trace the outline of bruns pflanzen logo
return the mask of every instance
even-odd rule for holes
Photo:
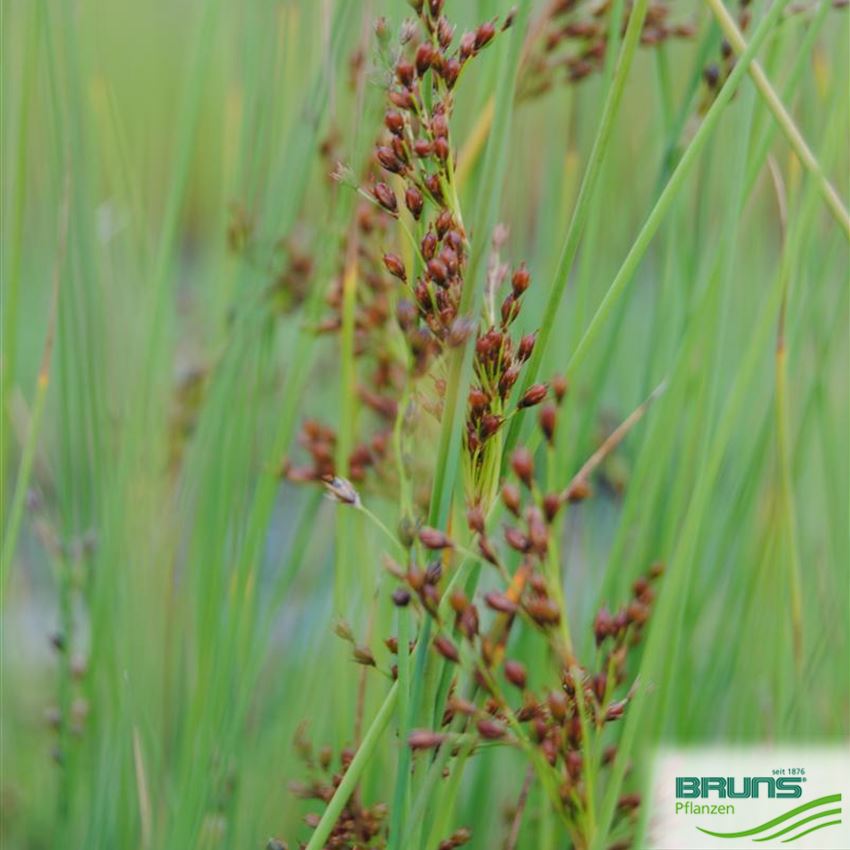
[[[842,801],[850,791],[850,747],[845,746],[827,749],[819,748],[720,750],[670,750],[660,753],[656,761],[647,832],[648,846],[657,850],[701,850],[705,848],[768,848],[773,847],[850,849],[850,828],[843,816]]]

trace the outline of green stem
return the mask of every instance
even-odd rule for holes
[[[846,236],[850,241],[850,216],[837,192],[826,176],[819,162],[807,144],[758,62],[750,61],[747,69],[757,88],[794,151],[815,180],[817,188],[827,206]],[[730,44],[741,54],[746,54],[749,49],[744,38],[730,14],[721,0],[706,0]]]
[[[672,203],[697,160],[710,135],[718,124],[725,107],[732,97],[748,68],[788,1],[777,0],[757,28],[750,43],[740,56],[737,62],[651,211],[624,261],[567,364],[567,374],[572,374],[584,360],[606,321],[632,279],[648,247]],[[544,351],[539,337],[535,353]],[[554,311],[550,308],[546,313],[550,321]]]
[[[399,696],[399,685],[397,681],[393,685],[367,731],[359,748],[343,778],[323,814],[305,850],[322,850],[340,814],[354,791],[363,771],[371,759],[392,716]]]

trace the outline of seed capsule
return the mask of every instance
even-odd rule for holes
[[[526,447],[519,447],[513,453],[511,459],[511,467],[518,478],[529,488],[531,488],[534,474],[534,463],[532,454]]]
[[[568,383],[566,378],[562,375],[555,375],[551,381],[551,386],[557,402],[560,405],[568,390]]]
[[[535,384],[530,387],[523,395],[517,406],[521,409],[537,405],[544,400],[547,394],[548,390],[545,384]]]
[[[393,90],[389,92],[388,97],[391,102],[400,109],[409,110],[413,109],[415,104],[411,90],[403,89],[399,91]]]
[[[459,54],[462,62],[464,61],[469,57],[473,55],[475,51],[476,34],[473,32],[465,32],[460,41]]]
[[[396,67],[396,76],[400,83],[406,87],[410,87],[413,83],[415,71],[414,65],[408,62],[399,62]]]
[[[547,522],[552,522],[560,509],[561,503],[560,496],[556,493],[547,493],[543,499],[543,506],[544,512]]]
[[[561,722],[565,719],[567,710],[568,702],[566,694],[562,691],[551,691],[547,697],[547,705],[552,716],[556,721]]]
[[[513,660],[507,660],[504,665],[505,676],[508,681],[519,689],[523,689],[526,684],[527,676],[525,667],[521,662]]]
[[[457,648],[451,640],[442,635],[437,635],[434,639],[434,647],[440,655],[450,662],[457,663],[459,660],[459,654]]]
[[[431,44],[426,42],[420,45],[417,49],[415,57],[415,64],[417,72],[421,78],[431,66],[433,59],[434,50]]]
[[[353,648],[353,658],[356,663],[366,666],[377,666],[373,655],[371,651],[367,646],[358,645]]]
[[[432,118],[431,125],[431,132],[435,138],[447,138],[449,130],[448,121],[444,113],[439,113]]]
[[[532,355],[536,339],[536,333],[530,333],[521,338],[517,351],[517,357],[522,362],[526,362]]]
[[[594,633],[597,647],[601,645],[605,639],[614,633],[614,628],[613,619],[607,609],[603,608],[597,613],[594,623]]]
[[[583,480],[579,480],[571,484],[567,492],[567,500],[571,503],[577,503],[586,499],[590,494],[590,488],[587,482]]]
[[[477,504],[470,507],[467,512],[467,521],[470,529],[479,534],[485,534],[485,518],[484,513],[480,505]]]
[[[418,729],[411,732],[408,738],[408,744],[412,750],[417,750],[434,749],[440,746],[444,741],[447,736],[425,729]]]
[[[552,600],[548,598],[537,598],[528,601],[525,605],[526,610],[531,618],[540,626],[550,626],[557,625],[560,621],[561,616],[560,611],[556,603]]]
[[[433,258],[435,254],[437,246],[437,237],[433,232],[429,231],[423,238],[420,246],[424,259],[427,261]]]
[[[551,404],[546,404],[540,410],[538,416],[538,421],[542,432],[548,443],[552,445],[554,441],[554,437],[557,420],[557,408]]]
[[[402,588],[398,588],[393,592],[392,597],[393,603],[398,607],[405,607],[409,604],[411,597],[409,592]]]
[[[381,146],[376,149],[376,157],[381,166],[386,170],[392,173],[401,173],[404,169],[404,164],[399,158],[394,150],[390,147],[385,146]]]
[[[380,182],[373,187],[373,195],[380,205],[387,211],[395,215],[397,212],[397,201],[394,193],[387,184]]]
[[[490,719],[483,719],[478,721],[477,725],[477,729],[482,738],[489,740],[498,740],[505,736],[505,729],[503,725],[497,721]]]
[[[440,183],[439,175],[435,173],[427,176],[424,181],[426,187],[436,203],[441,205],[444,201],[442,187]]]
[[[404,130],[404,117],[399,111],[391,110],[385,114],[385,125],[393,134],[398,136],[402,134]]]
[[[479,26],[475,34],[475,46],[476,50],[480,50],[486,46],[495,37],[495,26],[490,22],[485,22]]]
[[[484,599],[485,603],[493,610],[506,614],[514,614],[518,609],[518,605],[514,601],[504,594],[496,591],[492,591],[485,594]]]
[[[407,280],[406,272],[404,264],[400,257],[393,253],[388,253],[383,256],[384,264],[388,271],[395,277],[403,281]]]
[[[419,189],[412,186],[406,189],[405,194],[405,202],[408,209],[416,221],[418,221],[422,212],[424,204],[424,199]]]
[[[451,89],[455,84],[460,73],[461,67],[460,63],[457,59],[453,58],[445,62],[442,69],[442,76],[448,88]]]
[[[519,517],[520,509],[520,493],[518,488],[510,482],[506,482],[502,487],[501,494],[502,502],[509,511]]]
[[[426,158],[433,153],[433,143],[426,139],[416,139],[413,144],[413,150],[417,157],[422,158]]]
[[[505,539],[509,546],[519,552],[524,553],[528,552],[530,548],[530,540],[518,529],[510,526],[505,528],[504,534]]]
[[[482,417],[480,429],[480,435],[482,439],[487,439],[498,431],[503,422],[502,417],[494,414],[486,414]]]
[[[422,544],[427,548],[433,550],[439,550],[452,547],[452,543],[445,533],[437,529],[429,527],[423,527],[419,533],[419,537]]]
[[[480,388],[475,387],[470,390],[468,398],[469,407],[476,412],[483,410],[488,405],[490,400],[488,395]]]
[[[482,534],[478,539],[478,547],[481,554],[487,561],[495,566],[497,566],[499,562],[496,554],[486,537]]]
[[[440,258],[434,258],[428,261],[427,266],[428,273],[432,280],[441,285],[445,284],[448,274],[448,270],[445,263]]]
[[[514,272],[512,279],[512,290],[515,297],[519,297],[527,290],[530,283],[530,275],[524,264]]]

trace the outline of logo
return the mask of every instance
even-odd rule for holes
[[[720,798],[733,798],[746,799],[759,797],[760,792],[772,798],[798,798],[802,796],[802,787],[803,777],[746,777],[742,779],[731,777],[676,777],[676,798],[708,798],[713,791]]]
[[[718,847],[727,850],[793,847],[803,849],[850,847],[850,824],[843,817],[842,801],[850,791],[850,747],[830,749],[814,748],[775,749],[763,748],[723,750],[675,750],[662,752],[657,759],[651,794],[646,846],[658,850],[707,850]]]

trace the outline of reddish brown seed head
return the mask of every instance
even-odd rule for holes
[[[437,652],[447,660],[456,664],[459,660],[459,653],[457,648],[451,640],[443,635],[437,635],[434,639],[434,647]]]
[[[525,666],[521,662],[514,660],[506,660],[504,666],[505,677],[513,685],[520,689],[525,688],[527,678]]]
[[[441,204],[443,203],[444,199],[439,175],[435,173],[427,176],[424,181],[426,187],[436,203]]]
[[[462,62],[474,54],[475,50],[476,34],[475,32],[465,32],[461,39],[459,49],[459,54]]]
[[[418,46],[415,56],[415,64],[418,75],[423,76],[432,65],[433,59],[434,49],[430,43],[426,42]]]
[[[397,214],[397,202],[395,194],[386,183],[380,182],[373,187],[373,194],[378,203],[387,211],[393,214]]]
[[[519,552],[524,553],[528,552],[530,548],[530,542],[527,536],[518,529],[509,525],[504,531],[505,540],[509,546]]]
[[[498,431],[503,422],[503,418],[497,415],[488,413],[481,418],[480,433],[482,440],[490,437]]]
[[[399,112],[395,110],[391,110],[386,113],[384,121],[385,125],[390,132],[397,136],[403,134],[405,122],[403,115]]]
[[[384,264],[390,274],[403,281],[406,281],[407,277],[404,264],[400,257],[393,253],[386,253],[383,257]]]
[[[424,206],[424,199],[420,190],[414,186],[409,186],[405,192],[405,204],[415,220],[419,220]]]
[[[477,412],[483,410],[489,404],[490,400],[488,394],[478,387],[473,387],[470,391],[468,398],[469,406],[473,411]]]
[[[422,158],[426,158],[433,153],[433,144],[429,140],[423,139],[416,139],[413,144],[413,150],[417,157]]]
[[[555,493],[547,493],[543,499],[543,510],[547,521],[551,523],[556,516],[561,506],[561,500],[559,494]]]
[[[520,447],[515,449],[511,457],[511,466],[514,473],[527,487],[531,488],[534,474],[534,463],[532,453],[525,447]]]
[[[568,700],[566,694],[562,691],[551,691],[547,697],[547,703],[551,715],[556,721],[561,722],[565,719],[568,705]]]
[[[530,284],[530,275],[524,263],[514,272],[512,279],[512,290],[515,297],[521,296],[527,289]]]
[[[437,246],[437,236],[430,230],[423,238],[420,245],[424,259],[427,261],[433,258],[435,254]]]
[[[568,383],[566,377],[562,375],[555,375],[551,381],[551,386],[557,402],[560,404],[568,391]]]
[[[460,73],[461,67],[460,63],[456,58],[451,58],[443,64],[442,71],[442,76],[448,88],[451,89],[455,84]]]
[[[433,550],[439,550],[453,547],[452,542],[444,532],[430,527],[423,527],[419,533],[420,542],[427,548]]]
[[[485,22],[479,26],[475,34],[475,49],[480,50],[492,41],[495,35],[495,27],[492,22]]]
[[[401,84],[406,87],[410,87],[414,81],[415,68],[412,63],[405,61],[400,61],[396,67],[396,77]]]
[[[561,616],[560,610],[554,600],[547,598],[534,598],[525,603],[525,608],[530,617],[540,626],[545,627],[557,625],[560,621]]]
[[[441,162],[446,162],[448,159],[450,154],[450,150],[448,142],[445,138],[440,137],[435,140],[434,145],[434,153]]]
[[[521,339],[517,351],[517,356],[520,361],[525,362],[531,357],[536,340],[536,332],[525,335]]]
[[[408,744],[412,750],[419,750],[434,749],[440,746],[444,741],[446,736],[428,729],[418,729],[412,731],[408,738]]]
[[[392,104],[401,109],[408,110],[413,109],[415,104],[411,90],[403,89],[399,91],[393,90],[389,92],[388,97]]]
[[[531,386],[523,395],[518,404],[519,409],[535,406],[543,401],[546,397],[548,389],[545,384],[539,383]]]
[[[376,157],[381,166],[386,170],[392,173],[401,173],[404,169],[404,164],[392,147],[384,146],[379,146],[376,150]]]
[[[452,608],[457,614],[461,614],[469,606],[469,601],[464,592],[460,589],[456,589],[451,593],[449,600]]]
[[[432,118],[431,125],[431,129],[432,135],[436,138],[445,138],[448,136],[449,128],[448,121],[444,113],[439,113]]]
[[[506,508],[512,513],[517,516],[520,514],[521,500],[519,489],[512,482],[506,482],[501,489],[501,495],[502,501]]]
[[[501,308],[502,325],[508,326],[515,320],[519,313],[520,309],[520,305],[513,292],[508,294],[502,303]]]
[[[439,285],[443,285],[446,283],[448,275],[448,270],[445,263],[440,259],[436,257],[428,261],[427,266],[428,276]]]
[[[498,740],[505,736],[505,727],[499,722],[492,719],[486,718],[478,721],[477,725],[477,729],[482,738],[489,740]]]
[[[398,588],[393,592],[392,597],[393,603],[398,607],[406,607],[410,601],[410,594],[406,589]]]
[[[518,609],[518,604],[504,594],[496,591],[492,591],[484,594],[484,600],[488,607],[495,611],[506,614],[514,614]]]
[[[579,479],[571,484],[568,489],[566,499],[571,503],[577,503],[582,501],[589,497],[590,493],[590,486],[585,480]]]
[[[483,509],[479,504],[475,504],[468,509],[467,514],[467,521],[470,529],[479,534],[485,534],[485,517]]]
[[[603,608],[598,612],[594,622],[594,633],[597,646],[601,645],[607,637],[611,636],[614,632],[614,626],[613,619],[607,609]]]
[[[552,403],[542,406],[538,415],[538,421],[542,432],[548,443],[552,445],[554,441],[555,430],[557,423],[557,408]]]

